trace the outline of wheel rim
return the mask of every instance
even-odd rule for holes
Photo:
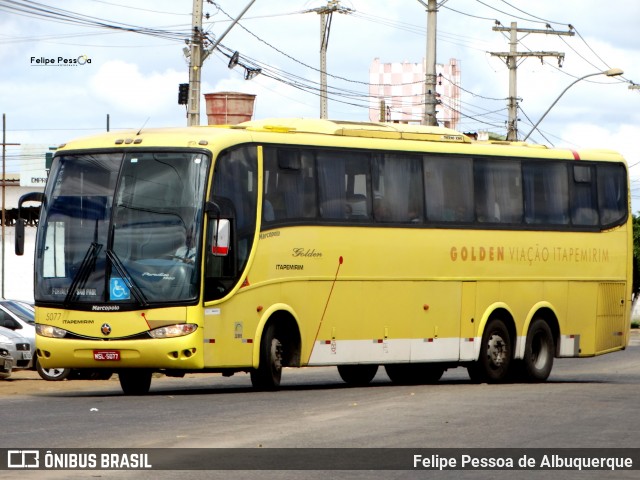
[[[487,355],[490,362],[495,368],[500,368],[508,362],[509,355],[508,348],[504,340],[500,335],[496,334],[492,334],[488,340],[487,349]]]
[[[271,344],[271,359],[272,367],[274,371],[280,371],[282,368],[282,344],[277,338],[273,338]]]
[[[49,369],[43,369],[43,370],[48,376],[53,377],[57,377],[61,376],[64,372],[64,369],[60,368],[53,368]]]

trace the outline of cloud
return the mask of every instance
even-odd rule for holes
[[[177,103],[178,84],[185,82],[185,73],[170,69],[160,72],[143,73],[136,64],[130,63],[120,60],[112,60],[101,65],[98,71],[90,78],[89,85],[92,96],[104,102],[109,112],[135,115],[165,115],[173,110]]]

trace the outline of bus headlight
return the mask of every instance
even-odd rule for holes
[[[169,338],[183,336],[190,334],[196,331],[198,327],[196,324],[184,323],[186,324],[177,324],[158,328],[148,331],[149,335],[153,338]]]
[[[54,326],[41,324],[36,324],[36,333],[42,336],[56,338],[62,338],[66,336],[67,332],[66,330]]]

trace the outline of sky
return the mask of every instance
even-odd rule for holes
[[[518,28],[575,32],[573,36],[532,33],[518,33],[518,52],[564,52],[562,66],[555,57],[521,57],[518,62],[519,138],[523,138],[554,101],[558,100],[528,141],[563,148],[606,148],[622,152],[631,167],[633,211],[640,212],[640,89],[628,88],[640,80],[640,38],[637,34],[640,6],[638,0],[612,0],[605,4],[597,0],[541,0],[534,2],[518,0],[440,0],[437,18],[437,63],[448,63],[454,57],[461,64],[461,132],[485,130],[505,135],[510,75],[503,59],[490,53],[509,51],[509,34],[492,30],[497,21],[506,28],[516,21]],[[6,115],[6,143],[58,145],[74,138],[106,131],[108,116],[110,130],[146,127],[183,126],[187,123],[185,105],[177,105],[178,84],[188,82],[188,62],[183,51],[190,35],[192,0],[39,0],[0,0],[0,112]],[[257,94],[253,118],[282,117],[319,117],[319,89],[320,16],[313,10],[328,4],[326,0],[256,0],[205,61],[202,70],[202,93],[233,91]],[[426,50],[426,0],[341,0],[342,13],[333,14],[327,53],[328,86],[331,92],[328,107],[330,119],[368,121],[368,71],[374,57],[383,62],[422,63]],[[251,0],[204,0],[204,28],[210,41],[217,40]],[[15,169],[22,159],[21,147],[7,146],[8,170]],[[600,74],[572,83],[581,77],[613,68],[623,69],[624,75],[612,79]],[[262,69],[262,73],[246,81],[244,66]],[[228,69],[230,55],[238,50],[241,65]],[[203,99],[200,123],[207,124]]]

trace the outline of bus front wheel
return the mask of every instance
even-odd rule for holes
[[[367,364],[363,365],[338,365],[338,372],[343,381],[350,385],[357,386],[364,386],[370,383],[376,375],[378,369],[378,365],[372,365]]]
[[[512,356],[512,346],[509,332],[503,321],[499,319],[494,319],[488,322],[482,337],[482,342],[480,348],[480,353],[478,361],[468,367],[469,374],[473,382],[485,382],[494,383],[504,381],[508,376],[511,364]]]
[[[40,364],[36,356],[35,364],[36,362],[36,370],[41,378],[48,381],[60,381],[64,380],[69,377],[71,373],[71,369],[67,368],[43,368]]]
[[[553,364],[555,353],[555,344],[551,330],[547,322],[541,319],[535,319],[532,323],[527,336],[523,364],[525,379],[534,382],[542,382],[546,380],[550,374]]]
[[[252,370],[250,374],[253,387],[260,390],[278,390],[281,381],[283,358],[283,345],[276,333],[275,324],[271,323],[266,329],[262,337],[260,352],[260,358],[258,368]]]
[[[152,376],[152,371],[144,369],[133,369],[129,370],[119,370],[118,375],[121,387],[125,395],[144,395],[149,392]]]

